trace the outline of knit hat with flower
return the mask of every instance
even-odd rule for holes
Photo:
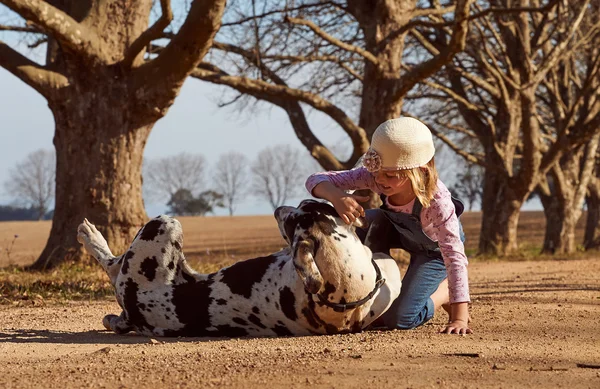
[[[416,119],[407,117],[389,120],[379,125],[373,135],[370,148],[363,157],[362,164],[372,173],[382,170],[400,170],[411,169],[426,165],[433,157],[435,153],[433,138],[431,132],[426,125]]]

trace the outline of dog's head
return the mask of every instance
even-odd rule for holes
[[[339,216],[333,206],[323,202],[312,200],[303,200],[297,208],[285,206],[280,207],[275,210],[275,216],[281,234],[292,250],[294,265],[306,288],[311,293],[317,293],[323,286],[324,281],[316,262],[317,255],[328,250],[333,246],[343,245],[346,240],[355,244],[359,241],[354,230],[355,226],[363,227],[366,223],[363,218],[357,219],[353,225],[346,225]]]

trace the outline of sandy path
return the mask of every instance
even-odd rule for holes
[[[67,388],[92,387],[125,388],[233,387],[238,388],[354,388],[457,387],[600,388],[600,369],[577,367],[585,365],[600,366],[600,259],[570,261],[473,263],[470,268],[473,299],[474,335],[463,337],[436,334],[444,319],[442,314],[436,316],[433,323],[412,331],[375,331],[349,335],[293,338],[241,339],[157,339],[154,345],[149,338],[134,335],[120,336],[103,331],[101,320],[106,313],[118,313],[118,306],[113,301],[30,307],[0,306],[0,388],[24,387]]]

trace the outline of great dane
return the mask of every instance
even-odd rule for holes
[[[354,227],[344,223],[330,204],[306,199],[297,207],[280,207],[274,212],[279,229],[288,246],[275,254],[242,261],[211,274],[200,274],[190,267],[183,254],[183,233],[179,220],[166,216],[159,216],[148,222],[138,233],[125,255],[114,257],[101,233],[86,219],[78,228],[78,238],[89,254],[95,257],[105,270],[116,290],[116,299],[122,310],[121,315],[106,315],[102,321],[106,328],[120,334],[132,331],[149,336],[225,336],[229,337],[252,336],[283,336],[356,332],[362,330],[385,312],[400,292],[401,280],[397,265],[390,256],[372,253],[357,237]]]

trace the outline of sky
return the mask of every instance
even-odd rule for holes
[[[304,148],[295,135],[285,112],[281,109],[264,104],[255,112],[246,111],[239,113],[232,107],[220,108],[216,105],[223,93],[223,88],[191,78],[185,82],[180,94],[166,116],[157,122],[149,138],[144,154],[145,158],[158,158],[171,156],[184,152],[203,155],[210,165],[215,164],[220,155],[230,151],[243,152],[251,161],[264,147],[281,144],[289,144],[299,149]],[[30,153],[39,149],[53,149],[54,120],[45,99],[31,88],[0,66],[0,144],[2,148],[0,155],[0,204],[12,203],[12,197],[5,193],[3,183],[8,179],[10,170]],[[313,112],[309,119],[322,141],[328,145],[343,141],[344,133],[329,120]],[[266,202],[250,196],[238,206],[237,215],[272,214],[272,208]],[[145,201],[149,217],[167,210],[165,204]],[[217,208],[215,215],[226,215],[228,210]],[[288,205],[296,205],[301,199],[289,199]]]
[[[260,150],[272,145],[288,144],[299,149],[305,150],[295,135],[285,112],[279,108],[265,103],[259,105],[259,109],[239,113],[233,107],[219,108],[217,104],[226,88],[190,78],[185,83],[179,95],[165,117],[158,121],[151,133],[144,154],[145,158],[159,158],[173,156],[183,152],[203,155],[209,164],[213,165],[221,155],[230,151],[242,152],[252,161]],[[8,179],[10,170],[30,153],[39,149],[53,149],[54,120],[45,99],[31,88],[0,66],[0,181],[0,205],[13,203],[13,198],[5,192],[3,183]],[[350,149],[350,141],[343,131],[330,119],[324,115],[313,111],[308,114],[308,119],[314,132],[326,146],[335,145],[336,149]],[[272,209],[267,202],[248,195],[237,207],[236,215],[249,215],[272,214]],[[146,210],[150,217],[166,211],[165,201],[159,202],[146,199]],[[452,166],[446,166],[446,170],[439,173],[449,186],[454,176]],[[0,33],[0,39],[14,47],[16,34]],[[538,200],[525,203],[524,209],[541,209]],[[304,196],[286,201],[288,205],[297,205],[300,200],[311,196],[306,191]],[[216,208],[214,215],[228,215],[226,208]],[[37,52],[44,52],[42,45]]]

